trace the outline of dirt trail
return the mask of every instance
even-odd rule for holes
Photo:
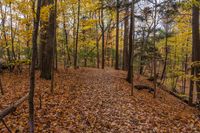
[[[56,89],[54,95],[49,94],[49,82],[44,81],[37,78],[36,95],[35,99],[36,109],[36,132],[46,132],[81,133],[120,133],[143,132],[183,132],[187,133],[192,132],[200,132],[200,124],[196,110],[189,107],[172,96],[160,90],[158,92],[158,97],[154,100],[152,95],[145,90],[141,91],[134,90],[134,96],[130,96],[130,92],[131,86],[125,80],[126,72],[107,69],[109,70],[103,70],[84,68],[82,68],[77,71],[70,69],[66,71],[62,70],[56,74]],[[6,101],[12,101],[27,92],[28,85],[27,84],[28,80],[26,78],[15,76],[8,79],[6,74],[3,79],[9,81],[5,83],[5,90],[8,94],[0,98],[0,110],[11,102]],[[14,115],[8,116],[5,120],[10,128],[14,131],[18,130],[21,132],[26,132],[28,127],[27,123],[28,113],[27,103],[24,103],[17,111]],[[21,80],[21,84],[17,84],[14,86],[15,90],[11,89],[14,78]],[[42,95],[42,109],[39,109],[39,95]],[[147,81],[141,78],[137,78],[135,82],[142,83]],[[6,132],[6,130],[0,122],[0,132]]]

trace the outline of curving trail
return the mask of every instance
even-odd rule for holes
[[[158,97],[154,100],[152,95],[146,91],[138,91],[134,90],[134,96],[130,96],[131,85],[125,82],[126,72],[121,71],[117,71],[110,69],[102,70],[86,68],[82,68],[76,71],[70,69],[66,71],[62,70],[56,74],[56,89],[54,95],[49,94],[49,82],[43,81],[38,78],[37,83],[35,103],[36,105],[36,132],[47,132],[80,133],[121,133],[144,132],[186,132],[186,133],[193,132],[200,132],[200,122],[197,116],[197,111],[189,107],[172,96],[160,90],[158,92]],[[6,118],[9,127],[14,131],[18,130],[22,132],[27,131],[27,104],[24,104],[21,109],[17,110],[16,115],[12,115]],[[39,95],[42,95],[42,109],[39,109]],[[136,82],[142,83],[148,81],[137,77]],[[3,103],[3,100],[8,99],[15,99],[6,97],[0,98],[0,103]],[[0,132],[7,130],[0,123]],[[23,91],[18,90],[22,94]],[[21,86],[17,84],[19,88]],[[12,93],[11,89],[9,92]]]

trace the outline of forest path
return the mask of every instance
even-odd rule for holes
[[[77,70],[70,69],[66,70],[61,70],[56,73],[56,87],[53,95],[49,93],[49,82],[39,79],[39,73],[37,73],[37,79],[35,103],[36,107],[36,132],[53,132],[86,133],[90,132],[95,133],[120,133],[143,132],[200,132],[200,123],[197,117],[197,111],[191,108],[172,96],[161,90],[158,91],[158,97],[153,100],[153,95],[144,90],[140,91],[134,90],[134,95],[130,96],[131,85],[125,82],[126,72],[122,71],[116,71],[111,69],[101,70],[89,68],[81,68]],[[17,129],[23,132],[28,129],[27,121],[28,113],[28,108],[27,104],[23,104],[16,112],[17,115],[10,115],[5,119],[9,127],[14,131]],[[3,101],[13,100],[20,96],[27,91],[27,80],[16,76],[21,82],[15,85],[16,89],[14,90],[15,96],[4,97],[0,99],[0,103],[7,105]],[[147,82],[144,78],[138,76],[134,82],[141,83]],[[39,109],[39,95],[42,95],[42,109]],[[0,131],[7,131],[0,123]],[[11,82],[13,77],[10,78]],[[22,89],[16,90],[21,87]],[[6,75],[4,79],[5,81]],[[12,91],[8,93],[12,93]]]

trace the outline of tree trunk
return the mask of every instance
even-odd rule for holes
[[[44,61],[45,53],[45,48],[47,44],[47,38],[48,34],[47,36],[48,25],[48,21],[46,20],[41,20],[40,23],[40,40],[39,44],[40,42],[39,49],[39,67],[41,71],[45,69],[44,67],[45,67]],[[41,6],[44,7],[48,5],[49,5],[49,4],[48,0],[43,0]]]
[[[103,0],[101,0],[101,10],[100,17],[101,21],[100,19],[101,23],[101,27],[102,39],[102,69],[104,69],[105,61],[105,51],[104,53],[105,49],[105,46],[104,45],[105,41],[104,36],[105,29],[104,28],[104,19],[103,21],[104,17],[104,9],[103,11],[104,7]]]
[[[155,7],[154,11],[155,9],[154,13],[155,17],[154,15],[154,32],[153,35],[154,33],[153,38],[154,43],[153,41],[154,45],[154,58],[153,56],[154,60],[153,58],[154,66],[154,98],[156,98],[157,88],[157,67],[156,69],[157,65],[156,54],[157,56],[156,51],[156,27],[157,13],[157,0],[155,0]]]
[[[185,62],[184,65],[185,63],[184,67],[185,75],[189,74],[188,73],[188,54],[186,52],[185,58]],[[186,77],[184,77],[183,84],[183,93],[185,94],[186,87],[187,83],[185,82],[187,82]],[[188,42],[187,45],[188,47]]]
[[[192,11],[192,61],[193,63],[199,61],[200,61],[200,57],[199,53],[200,49],[199,32],[199,9],[198,5],[193,4]],[[192,65],[192,69],[191,76],[192,74],[195,78],[195,75],[198,79],[199,77],[200,69],[199,64],[197,65]],[[194,82],[192,78],[191,81],[190,86],[190,90],[189,103],[192,104],[193,102],[193,90]],[[200,83],[199,78],[197,82],[196,81],[197,95],[197,102],[199,102],[200,100]]]
[[[141,76],[143,74],[144,64],[144,58],[145,60],[144,55],[144,50],[145,36],[145,30],[142,26],[143,31],[142,29],[143,34],[142,37],[141,49],[140,62],[140,67],[139,72]]]
[[[53,59],[54,61],[53,55],[53,51],[55,43],[54,39],[55,33],[55,29],[54,31],[55,23],[54,25],[55,21],[54,22],[55,13],[54,9],[53,7],[50,11],[48,26],[47,33],[47,43],[45,47],[45,51],[43,60],[42,65],[43,66],[41,72],[41,78],[48,80],[52,79],[51,78],[51,70],[52,70],[51,66]],[[52,4],[53,6],[54,2],[55,1],[51,0],[49,2],[51,6]]]
[[[119,8],[120,4],[119,6],[119,0],[117,0],[116,11],[116,17],[117,15],[116,20],[116,56],[115,69],[118,70],[119,68],[118,64],[119,66]]]
[[[160,81],[161,79],[161,83],[164,83],[164,77],[166,73],[167,64],[168,56],[168,25],[166,22],[165,33],[166,31],[165,36],[165,56],[164,65],[161,77]]]
[[[79,30],[80,16],[80,0],[78,0],[78,8],[77,21],[77,25],[76,38],[75,51],[74,64],[74,68],[77,69],[78,57],[78,46],[79,34]]]
[[[54,3],[54,11],[53,9],[54,13],[54,16],[55,14],[54,19],[54,28],[53,26],[54,30],[53,28],[54,32],[53,42],[54,40],[53,51],[52,56],[53,58],[51,68],[51,93],[53,93],[54,89],[54,57],[57,56],[56,53],[56,49],[57,49],[56,45],[57,41],[56,34],[56,25],[57,11],[57,0],[55,0]],[[57,65],[57,59],[55,60],[56,62]],[[57,66],[56,64],[56,68],[57,70]]]
[[[100,64],[99,53],[99,43],[98,30],[98,25],[96,21],[96,42],[97,54],[97,58],[96,56],[97,60],[97,68],[100,68]]]
[[[34,20],[34,24],[32,38],[32,45],[33,43],[32,52],[32,59],[30,75],[30,81],[29,98],[29,119],[30,133],[34,133],[34,98],[35,82],[35,67],[37,52],[37,40],[39,25],[40,17],[41,1],[42,0],[38,0],[37,5],[36,19],[35,17]],[[33,4],[33,12],[36,12],[34,11],[35,9],[35,1]]]
[[[131,11],[131,15],[130,20],[131,18],[130,23],[130,27],[129,42],[129,63],[128,74],[127,79],[129,83],[133,83],[133,63],[134,47],[135,31],[135,21],[134,6],[135,6],[134,3],[135,1],[133,0],[132,3]]]
[[[68,33],[66,29],[66,24],[65,15],[63,12],[63,25],[65,37],[66,45],[65,47],[66,47],[68,59],[67,62],[70,66],[71,64],[71,60],[69,51],[68,42]],[[66,51],[64,56],[66,57]],[[65,50],[65,48],[63,49]],[[66,58],[65,57],[65,59],[66,59]]]
[[[128,44],[129,46],[128,42],[129,30],[129,15],[128,17],[129,13],[129,7],[127,6],[125,10],[125,14],[124,25],[124,42],[123,46],[124,44],[123,49],[123,70],[128,70],[128,55],[129,57],[128,53],[129,51],[128,50]],[[125,3],[127,3],[130,1],[126,0],[125,1]]]
[[[13,22],[12,9],[12,3],[10,2],[9,6],[10,4],[10,20],[11,26],[10,24],[11,38],[11,43],[12,49],[11,47],[12,51],[12,60],[16,60],[16,56],[14,46],[14,39],[13,28],[13,24],[12,20]]]

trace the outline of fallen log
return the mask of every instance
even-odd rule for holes
[[[149,90],[149,93],[154,92],[154,88],[153,88],[148,85],[144,84],[140,84],[138,85],[134,85],[135,88],[139,90],[145,89]]]
[[[28,100],[28,96],[30,95],[27,94],[18,100],[13,104],[1,111],[0,112],[0,121],[3,121],[1,120],[9,114],[12,113],[16,110],[18,106],[22,104],[27,98]]]
[[[159,87],[166,92],[172,95],[183,102],[187,104],[189,104],[189,101],[183,97],[182,97],[177,93],[167,89],[167,87],[163,85],[160,85]],[[193,106],[194,106],[194,105],[193,104]]]

